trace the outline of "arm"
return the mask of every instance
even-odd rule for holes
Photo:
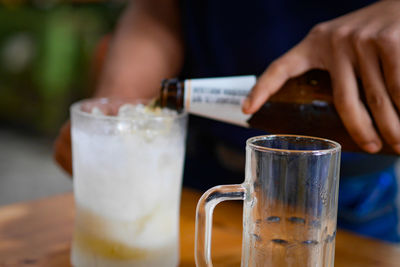
[[[159,93],[161,79],[178,75],[183,63],[183,46],[181,40],[178,5],[176,0],[140,0],[132,2],[120,20],[104,65],[95,96],[100,97],[114,96],[118,97],[153,98]],[[68,121],[61,129],[54,146],[54,158],[64,170],[72,175],[72,162],[70,128],[70,124]]]
[[[379,151],[382,146],[382,139],[391,146],[400,155],[400,121],[399,117],[400,103],[400,1],[392,0],[378,2],[341,17],[316,25],[304,39],[292,49],[272,63],[262,75],[243,106],[243,111],[247,113],[253,113],[290,78],[301,74],[310,69],[318,68],[328,70],[332,79],[335,106],[348,132],[359,146],[368,152],[373,153]],[[368,107],[372,115],[370,116],[365,105],[360,101],[359,90],[357,86],[357,75],[361,78]],[[374,120],[379,132],[374,128],[373,122]]]
[[[96,93],[97,96],[122,96],[142,98],[155,97],[158,93],[161,79],[178,75],[183,63],[183,46],[181,40],[178,5],[176,0],[141,0],[137,1],[133,1],[122,17],[111,45],[102,74],[99,81],[98,89]]]

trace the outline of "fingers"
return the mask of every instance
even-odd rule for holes
[[[331,71],[333,86],[333,95],[336,109],[343,122],[344,125],[355,142],[363,149],[370,153],[378,152],[382,146],[382,143],[373,125],[372,120],[369,115],[366,108],[360,100],[359,97],[358,88],[353,66],[345,57],[336,57],[336,62]]]
[[[243,103],[243,113],[250,114],[256,112],[267,100],[272,95],[279,90],[288,79],[299,75],[313,67],[318,67],[310,65],[310,59],[306,52],[306,47],[303,42],[272,63],[260,77],[249,95]]]
[[[391,99],[398,111],[400,111],[400,29],[394,28],[395,29],[389,28],[381,32],[379,36],[379,41],[377,47],[383,70],[384,73],[385,83]]]
[[[70,125],[70,121],[69,121],[61,128],[60,133],[56,140],[54,144],[54,158],[57,163],[68,173],[72,176],[72,157],[71,144]]]
[[[364,40],[362,39],[355,42],[355,48],[359,64],[361,77],[368,106],[370,109],[376,124],[384,140],[393,147],[396,151],[400,153],[400,121],[394,106],[393,105],[385,84],[379,61],[379,58],[374,43],[368,39]],[[386,64],[394,63],[390,62]]]

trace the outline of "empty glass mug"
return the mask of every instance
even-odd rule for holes
[[[195,253],[197,266],[212,266],[210,249],[211,243],[212,215],[214,207],[223,200],[244,200],[243,223],[243,237],[241,266],[257,266],[274,267],[293,266],[333,267],[336,230],[340,157],[341,146],[333,141],[313,137],[289,135],[268,135],[255,137],[247,139],[246,152],[246,170],[244,183],[237,185],[223,185],[210,188],[200,199],[197,207],[196,222],[196,244]]]

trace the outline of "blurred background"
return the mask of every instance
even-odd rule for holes
[[[73,1],[39,0],[0,0],[0,205],[29,200],[72,190],[72,184],[68,175],[54,163],[52,156],[52,148],[54,140],[61,126],[68,117],[68,108],[72,102],[90,95],[94,87],[98,62],[104,52],[101,44],[107,34],[111,33],[126,1],[77,0]]]

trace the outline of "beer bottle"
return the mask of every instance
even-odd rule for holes
[[[346,151],[362,152],[361,148],[355,143],[347,132],[334,106],[330,77],[328,72],[321,70],[312,70],[300,76],[288,80],[279,91],[275,94],[255,113],[251,115],[244,114],[241,110],[242,103],[256,82],[256,76],[239,76],[215,78],[189,79],[183,81],[176,79],[167,79],[162,81],[159,103],[161,107],[166,107],[180,111],[184,109],[189,113],[238,125],[263,130],[271,134],[285,134],[308,135],[330,139],[339,142]],[[393,150],[385,143],[380,153],[394,154]]]

